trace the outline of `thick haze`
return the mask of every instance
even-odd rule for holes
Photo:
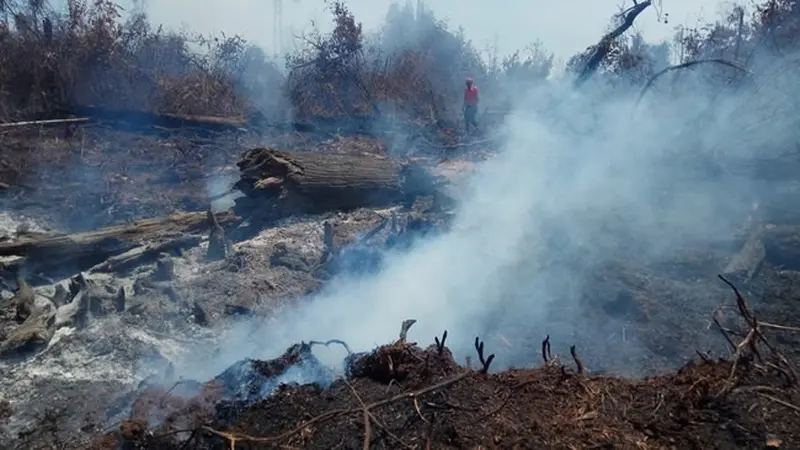
[[[520,103],[541,104],[554,95],[565,100],[550,109],[551,118],[521,108],[507,120],[504,152],[485,164],[466,189],[452,232],[424,240],[408,253],[389,255],[386,267],[376,276],[338,279],[316,298],[265,323],[243,324],[229,336],[220,361],[195,361],[184,371],[212,376],[241,357],[272,358],[298,340],[343,339],[359,352],[396,339],[402,319],[418,319],[409,336],[425,345],[446,329],[450,331],[448,344],[460,360],[471,353],[474,336],[485,337],[491,349],[498,349],[497,332],[539,340],[548,333],[561,351],[574,342],[595,353],[608,344],[614,354],[629,358],[623,370],[634,373],[646,365],[635,333],[620,341],[623,324],[604,317],[586,317],[587,301],[609,302],[610,291],[595,293],[591,280],[592,272],[620,261],[636,266],[680,257],[682,249],[701,248],[740,227],[750,207],[748,175],[723,176],[703,173],[692,160],[713,155],[718,160],[748,158],[783,149],[794,134],[795,120],[772,120],[761,112],[787,102],[783,90],[797,88],[796,80],[780,79],[774,89],[740,93],[711,100],[712,91],[687,90],[680,96],[652,94],[632,117],[637,91],[608,101],[602,92],[573,93],[569,84],[529,93]],[[498,357],[497,367],[526,366],[538,363],[530,353]],[[720,299],[692,306],[710,314]],[[621,360],[608,361],[609,368],[620,369]],[[716,116],[705,115],[712,101]],[[553,115],[570,119],[554,121]]]
[[[538,39],[558,58],[563,60],[593,44],[608,26],[609,20],[620,8],[622,0],[502,0],[502,7],[499,2],[468,0],[427,0],[426,7],[433,10],[437,17],[447,20],[452,29],[463,26],[466,34],[480,50],[496,43],[500,55],[512,53]],[[182,27],[199,32],[224,32],[229,35],[238,34],[270,51],[274,50],[273,33],[273,0],[127,0],[140,3],[155,22],[162,23],[171,27]],[[694,26],[699,18],[715,19],[721,5],[731,3],[718,0],[656,0],[654,5],[637,19],[635,28],[651,43],[671,38],[677,25]],[[311,30],[311,20],[323,31],[331,29],[330,17],[322,0],[283,0],[284,47],[290,51],[292,43],[291,37]],[[381,24],[392,0],[350,0],[346,2],[356,17],[368,29],[374,29]],[[669,14],[669,24],[659,23],[657,11]]]
[[[338,278],[312,300],[265,323],[244,324],[233,331],[216,361],[194,361],[182,370],[191,376],[213,376],[241,357],[272,358],[299,340],[343,339],[359,352],[395,339],[402,319],[418,319],[409,336],[425,345],[447,328],[449,345],[460,360],[472,353],[472,341],[477,334],[497,349],[497,333],[516,329],[517,339],[540,339],[548,333],[562,350],[574,343],[602,352],[604,344],[628,359],[624,367],[631,373],[645,365],[637,334],[620,339],[625,323],[587,315],[587,301],[611,301],[593,290],[595,272],[621,262],[635,266],[680,259],[683,249],[704,248],[738,229],[752,206],[752,182],[748,173],[705,170],[721,162],[735,161],[745,168],[749,159],[784,150],[796,135],[796,115],[775,113],[792,109],[798,80],[777,66],[755,76],[757,83],[735,90],[705,84],[686,73],[677,81],[657,84],[636,108],[639,91],[588,82],[580,92],[564,79],[517,95],[513,111],[502,128],[504,147],[498,156],[485,164],[464,190],[452,231],[420,242],[411,251],[388,255],[386,266],[376,276]],[[519,2],[520,6],[495,9],[442,1],[430,4],[439,15],[461,18],[468,38],[479,41],[503,29],[503,52],[538,39],[564,59],[599,39],[617,6],[595,1],[566,2],[557,7],[551,3]],[[150,2],[148,10],[156,20],[183,22],[193,31],[221,30],[230,21],[231,30],[258,41],[248,30],[261,30],[263,42],[270,42],[270,5],[248,10],[245,2],[228,1],[221,7],[215,2]],[[670,26],[657,25],[652,8],[637,21],[638,27],[653,42],[669,36],[680,15],[702,6],[697,2],[670,2]],[[379,25],[387,2],[350,2],[357,18],[369,25]],[[497,367],[534,365],[530,352],[498,356]],[[700,298],[690,307],[710,313],[719,301]],[[318,21],[326,24],[330,17],[320,10]],[[564,21],[567,8],[581,11]],[[610,368],[619,369],[623,361],[607,361]],[[287,3],[287,18],[296,6]],[[530,23],[521,21],[530,8]]]

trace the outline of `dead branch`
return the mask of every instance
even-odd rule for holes
[[[310,341],[308,345],[320,345],[329,346],[332,344],[338,344],[344,347],[348,355],[354,354],[349,346],[345,341],[337,339],[332,339],[327,341]]]
[[[578,375],[579,374],[583,374],[584,372],[584,367],[585,367],[582,361],[578,355],[576,351],[576,347],[577,346],[573,345],[570,348],[570,352],[576,365]]]
[[[423,422],[428,423],[428,421],[423,415],[419,406],[419,403],[416,397],[413,400],[413,404],[416,412]]]
[[[580,86],[594,74],[610,51],[612,42],[619,37],[632,26],[638,15],[651,5],[652,0],[647,0],[641,3],[636,3],[630,8],[622,13],[622,23],[616,28],[602,37],[600,41],[593,47],[592,51],[583,68],[576,79],[576,85]]]
[[[793,410],[796,412],[800,412],[800,407],[797,406],[788,402],[772,396],[766,394],[760,393],[758,393],[758,395],[766,399],[767,399],[784,406]]]
[[[443,353],[447,336],[447,331],[446,329],[443,333],[442,338],[440,341],[438,337],[434,337],[437,350],[438,354],[441,356]]]
[[[695,350],[697,355],[706,363],[711,363],[713,362],[709,356],[709,355],[705,353],[698,350]]]
[[[402,322],[401,326],[401,330],[399,336],[399,342],[406,342],[407,334],[408,331],[415,322],[416,324],[416,319],[407,319]]]
[[[713,321],[720,331],[730,346],[732,351],[735,351],[737,347],[734,343],[729,334],[728,330],[721,325],[719,321],[716,317],[715,318],[714,316]]]
[[[480,373],[484,374],[488,373],[491,364],[495,356],[494,354],[489,355],[488,358],[484,358],[484,342],[480,341],[479,337],[475,337],[475,347],[478,354],[479,360],[482,366]]]
[[[749,329],[745,337],[739,344],[733,345],[732,341],[716,319],[714,318],[715,322],[722,331],[728,341],[734,348],[733,362],[730,370],[729,380],[733,380],[735,376],[739,361],[743,359],[745,349],[749,349],[751,354],[761,362],[762,360],[757,344],[761,342],[768,348],[773,356],[785,367],[785,371],[779,368],[782,373],[788,371],[791,384],[796,384],[798,379],[794,368],[784,355],[767,340],[761,330],[766,326],[759,322],[748,306],[745,298],[734,284],[721,275],[717,277],[732,289],[736,297],[737,307],[739,314],[747,325]],[[777,326],[777,329],[784,330],[792,327],[787,327]]]
[[[652,86],[657,79],[669,72],[688,68],[702,64],[718,64],[736,69],[748,75],[753,76],[753,73],[743,66],[738,63],[719,58],[712,58],[710,59],[703,59],[691,61],[672,66],[667,67],[652,76],[647,82],[640,93],[634,106],[634,110],[637,108],[644,96]]]
[[[181,238],[207,228],[207,218],[205,213],[193,212],[180,212],[169,216],[140,220],[130,223],[116,225],[97,230],[72,234],[45,234],[33,236],[25,236],[14,242],[0,244],[0,256],[20,256],[24,258],[20,265],[34,273],[41,273],[49,275],[62,273],[65,267],[82,271],[94,266],[99,262],[124,253],[148,243],[155,245],[177,239],[176,243],[182,243]],[[228,225],[238,220],[233,214],[226,212],[215,215],[218,223]]]
[[[548,334],[545,339],[542,342],[542,349],[541,351],[544,362],[546,364],[550,361],[552,357],[551,352],[550,341],[550,337]]]

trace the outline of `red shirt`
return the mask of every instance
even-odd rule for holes
[[[464,103],[469,106],[474,106],[478,104],[479,94],[478,88],[474,86],[470,88],[465,88],[464,93]]]

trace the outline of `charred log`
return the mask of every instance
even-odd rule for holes
[[[438,192],[444,180],[434,175],[421,165],[394,159],[371,156],[337,155],[288,152],[263,148],[248,151],[238,164],[242,175],[236,186],[248,198],[237,202],[237,208],[255,207],[253,199],[272,200],[279,209],[289,208],[294,212],[316,212],[336,210],[349,210],[361,207],[376,207],[410,201],[420,195]]]
[[[36,273],[57,274],[69,274],[85,270],[110,258],[145,244],[172,241],[187,234],[200,232],[209,228],[206,213],[179,213],[169,216],[143,220],[127,224],[109,227],[94,231],[71,234],[63,234],[26,236],[15,242],[0,244],[0,256],[20,256],[24,260],[12,266],[6,266],[4,270],[14,272],[25,267]],[[225,212],[216,215],[218,222],[228,224],[235,222],[236,218],[233,214]]]

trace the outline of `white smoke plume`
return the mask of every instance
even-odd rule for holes
[[[752,75],[752,83],[734,88],[715,87],[685,72],[656,85],[638,105],[639,89],[612,88],[592,81],[577,90],[568,79],[517,94],[515,108],[503,125],[503,150],[484,165],[463,190],[453,229],[418,243],[409,251],[388,254],[385,266],[378,275],[338,278],[316,297],[264,324],[244,322],[230,333],[216,360],[190,361],[183,370],[195,377],[212,376],[242,357],[272,358],[299,340],[343,339],[356,350],[367,350],[396,338],[402,319],[418,319],[410,335],[424,344],[449,329],[449,345],[459,358],[472,353],[474,335],[490,336],[505,329],[528,329],[530,339],[538,342],[547,333],[562,346],[590,342],[597,347],[613,333],[625,335],[625,323],[585,317],[587,292],[591,293],[591,273],[613,261],[628,261],[632,264],[665,262],[687,248],[711,246],[740,227],[760,188],[751,170],[754,160],[783,151],[796,135],[797,123],[788,112],[793,110],[797,83],[780,65]],[[591,14],[599,23],[581,46],[564,51],[563,56],[596,41],[611,14]],[[641,351],[635,335],[622,338],[635,373]],[[516,358],[513,351],[495,363],[501,366],[537,364],[530,354]],[[150,5],[154,18],[170,22],[168,10]],[[458,8],[443,1],[432,8],[445,14]],[[563,15],[550,11],[548,20],[560,28]],[[358,19],[365,16],[354,3],[353,10]],[[714,303],[694,305],[711,311]],[[590,20],[580,13],[569,20]],[[546,26],[536,34],[548,35]]]
[[[297,309],[286,311],[267,324],[245,324],[230,336],[222,360],[202,362],[210,375],[243,356],[274,357],[295,341],[334,338],[346,340],[355,350],[366,350],[395,339],[402,319],[418,319],[410,335],[424,343],[448,329],[450,346],[460,358],[471,353],[474,335],[501,331],[500,327],[524,327],[537,342],[547,333],[565,347],[576,334],[596,345],[624,325],[585,319],[575,311],[585,307],[580,298],[593,287],[587,285],[588,273],[613,260],[653,263],[673,257],[682,249],[712,245],[738,228],[751,207],[758,186],[749,169],[757,158],[779,151],[796,135],[796,121],[789,116],[776,117],[766,112],[791,108],[791,92],[798,92],[795,80],[769,74],[753,87],[716,92],[688,77],[676,93],[654,88],[637,108],[638,89],[605,99],[603,89],[591,87],[578,91],[566,82],[526,94],[504,126],[505,143],[501,153],[484,164],[465,189],[452,231],[417,243],[411,251],[389,255],[385,268],[375,276],[338,279],[321,294]],[[703,172],[702,160],[726,161],[728,173]],[[628,336],[625,352],[635,360],[640,351],[635,336]],[[499,360],[500,366],[537,364],[536,359]],[[712,311],[715,303],[696,306]]]

